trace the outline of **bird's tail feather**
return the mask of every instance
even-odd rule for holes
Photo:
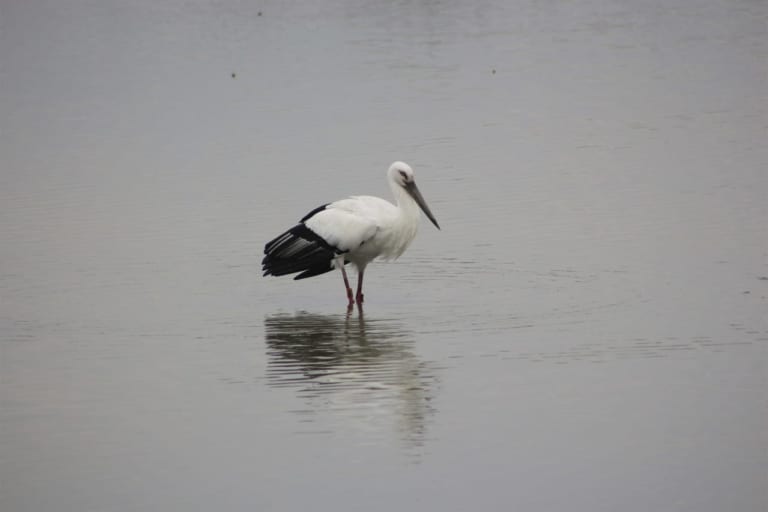
[[[320,237],[303,224],[298,224],[265,245],[262,267],[265,276],[270,275],[279,276],[301,272],[294,279],[302,279],[322,274],[333,270],[333,260],[338,256],[337,252]]]

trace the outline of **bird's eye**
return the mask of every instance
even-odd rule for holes
[[[408,181],[408,177],[406,172],[401,170],[399,172],[401,176],[406,182]]]

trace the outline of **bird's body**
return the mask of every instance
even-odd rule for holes
[[[358,304],[362,302],[362,280],[365,268],[373,259],[380,258],[387,260],[396,259],[405,251],[417,233],[420,207],[435,226],[439,227],[415,184],[412,168],[401,162],[394,162],[388,172],[388,180],[397,204],[372,196],[354,196],[321,206],[310,212],[295,226],[265,245],[263,264],[264,276],[300,273],[293,279],[301,279],[321,274],[337,268],[341,269],[350,303],[354,303],[344,267],[345,263],[351,263],[358,268],[358,288],[356,298]]]

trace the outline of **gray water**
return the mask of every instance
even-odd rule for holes
[[[258,2],[36,1],[0,3],[0,511],[270,510],[762,511],[768,509],[768,60],[768,5],[762,1],[635,2],[581,1]],[[442,230],[424,221],[413,245],[398,261],[368,267],[365,310],[347,314],[343,285],[336,272],[301,282],[260,276],[262,245],[318,205],[356,193],[390,197],[384,173],[394,159],[409,162]]]

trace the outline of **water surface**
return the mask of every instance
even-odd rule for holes
[[[4,2],[0,11],[0,509],[12,511],[153,510],[421,510],[756,511],[766,509],[768,346],[767,8],[764,2],[709,0],[673,6],[665,2],[342,2],[287,5],[283,2],[71,2]],[[341,278],[333,273],[301,282],[259,276],[262,245],[320,204],[353,194],[389,195],[384,173],[394,159],[409,162],[442,230],[424,223],[413,245],[398,262],[368,267],[365,310],[348,313]]]

